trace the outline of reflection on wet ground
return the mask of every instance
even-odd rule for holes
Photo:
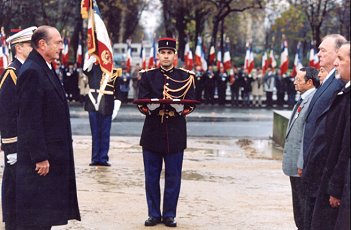
[[[290,185],[288,177],[284,176],[281,170],[281,163],[282,151],[272,144],[271,140],[242,139],[228,138],[188,138],[188,147],[185,152],[183,165],[182,186],[178,207],[177,217],[179,230],[210,230],[214,229],[229,230],[235,229],[246,230],[256,229],[287,230],[294,229],[292,214]],[[112,230],[119,229],[124,230],[145,229],[143,223],[147,215],[144,185],[144,171],[139,137],[111,137],[110,152],[110,159],[111,167],[89,167],[91,152],[91,137],[74,136],[74,145],[78,198],[83,222],[72,221],[66,226],[54,227],[53,230]],[[152,229],[168,229],[163,225],[158,225]],[[163,190],[164,182],[164,172],[162,172],[161,190]]]

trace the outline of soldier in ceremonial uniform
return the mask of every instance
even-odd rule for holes
[[[85,103],[84,108],[89,114],[89,118],[92,137],[92,156],[90,166],[110,166],[108,153],[110,141],[110,133],[112,120],[116,117],[121,104],[119,85],[117,77],[122,74],[114,70],[114,75],[110,77],[103,73],[99,65],[96,61],[95,56],[91,56],[85,61],[83,69],[84,73],[88,76],[89,93],[85,97]]]
[[[0,79],[0,121],[1,143],[1,147],[5,154],[4,170],[2,184],[2,212],[6,230],[16,229],[15,218],[15,187],[16,182],[15,175],[15,170],[17,158],[17,115],[16,90],[17,74],[23,63],[27,58],[32,49],[30,41],[31,41],[31,37],[36,27],[30,27],[11,36],[6,40],[11,46],[13,61],[4,72]]]
[[[182,166],[184,149],[186,148],[186,123],[185,116],[194,110],[194,104],[166,104],[144,104],[138,106],[139,110],[146,115],[141,137],[140,144],[143,148],[143,155],[145,175],[145,186],[149,217],[145,222],[145,226],[152,226],[156,225],[162,221],[167,227],[176,227],[176,220],[175,222],[177,204],[180,190]],[[176,55],[176,40],[169,38],[161,38],[158,42],[158,58],[160,61],[160,68],[141,71],[141,78],[139,87],[139,99],[168,99],[195,100],[194,79],[194,73],[188,70],[175,68],[173,65],[173,61]],[[160,183],[160,177],[163,160],[165,163],[165,184],[162,214],[160,207],[161,200]]]

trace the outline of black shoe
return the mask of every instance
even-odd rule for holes
[[[111,165],[111,164],[107,162],[101,162],[97,165],[102,166],[110,167]]]
[[[88,165],[91,166],[95,166],[100,165],[96,162],[92,162]]]
[[[177,224],[174,218],[172,217],[165,217],[167,218],[163,218],[163,223],[168,227],[176,227],[177,225]]]
[[[148,226],[154,226],[160,223],[161,223],[161,218],[159,218],[149,217],[145,222],[145,224],[143,225]]]

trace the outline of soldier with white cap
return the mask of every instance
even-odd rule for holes
[[[13,57],[13,61],[6,69],[0,79],[0,121],[1,143],[1,148],[5,154],[4,161],[5,159],[2,186],[2,206],[3,220],[5,223],[5,229],[8,230],[16,229],[15,200],[15,164],[17,160],[17,116],[16,89],[17,73],[32,50],[31,43],[31,38],[34,31],[37,27],[33,26],[18,32],[8,38],[6,42],[10,44]]]

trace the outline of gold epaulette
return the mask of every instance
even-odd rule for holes
[[[190,75],[195,75],[195,73],[193,71],[182,68],[178,68],[181,70],[188,73]]]
[[[150,69],[143,69],[139,71],[139,73],[143,73],[154,70],[157,68],[152,68]]]
[[[12,80],[16,86],[17,78],[15,71],[16,69],[14,67],[8,66],[5,71],[2,80],[1,78],[0,86],[0,90],[2,86],[7,77],[10,75],[10,76],[12,79]]]

